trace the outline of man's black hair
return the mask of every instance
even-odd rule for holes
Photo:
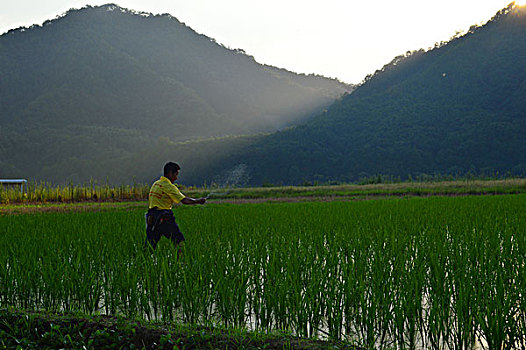
[[[171,162],[169,162],[165,164],[164,169],[164,176],[168,175],[168,174],[176,172],[181,169],[179,165],[177,163]]]

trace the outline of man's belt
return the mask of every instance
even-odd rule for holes
[[[150,227],[152,233],[153,232],[154,232],[156,227],[162,223],[164,221],[172,218],[174,213],[170,210],[162,209],[160,210],[155,207],[149,209],[146,215],[146,220],[147,228]]]

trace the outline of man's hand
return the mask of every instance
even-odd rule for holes
[[[206,198],[203,198],[195,199],[188,197],[186,197],[182,199],[181,202],[182,203],[186,205],[192,205],[201,204],[205,204],[206,200]]]

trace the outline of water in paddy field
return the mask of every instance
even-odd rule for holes
[[[327,318],[321,317],[322,323],[314,325],[307,322],[305,329],[309,330],[308,337],[316,337],[323,340],[330,339],[329,335],[330,331]],[[243,325],[247,330],[262,331],[268,330],[261,327],[261,321],[260,316],[256,315],[251,309],[248,302],[244,307],[245,313],[245,324]],[[206,326],[220,325],[225,325],[220,316],[220,309],[217,303],[212,303],[208,308],[209,315],[206,317],[206,322],[202,322]],[[357,345],[360,339],[352,335],[360,333],[356,326],[350,326],[349,332],[343,331],[339,338],[352,342],[354,340]],[[426,337],[419,334],[416,338],[416,345],[415,349],[431,349],[433,344]],[[472,346],[468,350],[479,350],[488,349],[488,344],[483,336],[477,335]],[[170,319],[175,320],[184,321],[183,308],[179,308],[174,311]],[[168,318],[159,311],[154,315],[150,314],[150,316],[144,315],[142,317],[152,320],[165,320]],[[385,338],[383,344],[378,342],[375,347],[379,349],[386,348],[384,344],[395,344],[395,339]],[[428,297],[424,294],[422,298],[424,307],[428,305]],[[277,324],[277,320],[273,318],[272,322],[273,326],[272,329],[278,329]],[[342,320],[342,324],[348,323],[345,315]],[[266,282],[262,277],[260,281],[262,285]],[[519,345],[512,349],[522,349]],[[425,308],[422,312],[425,320]],[[396,347],[386,347],[390,349],[396,349]],[[136,287],[141,290],[141,284]],[[252,285],[247,288],[253,288],[256,286]],[[526,341],[525,336],[522,341]],[[214,287],[210,285],[211,290]],[[150,305],[153,311],[153,305]],[[327,294],[326,290],[323,294]],[[291,332],[297,335],[297,333]]]
[[[265,278],[267,271],[261,267],[258,276],[258,284],[250,282],[246,285],[245,291],[252,293],[252,297],[248,296],[244,306],[243,326],[250,330],[266,331],[270,329],[278,329],[279,320],[271,314],[270,326],[265,328],[262,324],[262,314],[256,314],[251,306],[257,301],[264,304],[263,300],[254,298],[254,290],[267,288],[271,282]],[[171,315],[167,315],[162,308],[164,300],[159,296],[157,312],[154,312],[154,304],[148,300],[149,313],[141,314],[145,319],[156,320],[169,320],[184,321],[184,307],[185,300],[178,301],[176,306],[172,307]],[[224,323],[221,317],[221,310],[217,297],[212,297],[205,315],[200,315],[198,323],[209,325],[223,325]],[[321,339],[329,339],[330,329],[330,320],[325,316],[320,316],[320,322],[313,324],[307,320],[304,326],[308,333],[301,335],[315,336]],[[358,325],[343,314],[340,322],[341,332],[338,337],[348,341],[354,341],[359,344],[360,339],[357,335],[360,331]],[[111,315],[119,314],[125,315],[124,307],[119,306],[113,311],[107,307],[104,297],[106,290],[101,290],[101,297],[95,305],[95,312]],[[427,289],[422,295],[422,303],[421,320],[426,320],[429,315],[427,314],[430,307],[429,292]],[[427,349],[432,348],[430,341],[425,335],[417,334],[416,339],[416,349]],[[477,350],[488,349],[488,345],[483,336],[477,334],[474,339],[474,343],[470,350]],[[139,296],[148,294],[143,283],[137,283],[134,288]],[[347,283],[342,274],[337,274],[328,277],[340,284]],[[382,344],[378,340],[376,344],[378,349],[385,348],[385,344],[392,344],[395,340],[387,337]],[[107,286],[111,288],[112,281],[101,275],[101,286]],[[153,256],[151,269],[159,269],[157,256]],[[321,289],[320,294],[326,296],[331,294],[328,289]],[[446,322],[452,327],[456,327],[454,319]],[[289,319],[289,330],[294,329],[293,321]],[[126,294],[121,294],[119,298],[129,301]],[[214,290],[214,285],[211,281],[207,290]],[[6,270],[13,268],[8,261]],[[352,323],[348,328],[344,327],[347,322]],[[337,308],[343,309],[343,305],[338,303]],[[14,304],[18,304],[21,300],[13,300]],[[268,254],[266,258],[267,263],[271,258]],[[268,305],[263,307],[262,312],[266,311]],[[526,336],[522,336],[522,341],[526,342]],[[341,263],[335,270],[341,270]],[[184,269],[189,266],[182,265],[179,267]],[[366,311],[360,308],[356,308],[360,312]],[[522,349],[519,344],[514,349]],[[35,305],[35,309],[43,306]],[[68,264],[74,264],[70,259]],[[180,288],[185,287],[181,283]],[[308,293],[305,288],[304,294]],[[63,306],[59,309],[64,310]],[[177,278],[181,278],[180,274]]]
[[[150,313],[141,315],[146,319],[153,320],[175,320],[180,322],[184,320],[183,307],[184,300],[182,300],[181,305],[174,307],[170,318],[163,312],[162,308],[163,300],[160,299],[157,312],[153,313],[154,307],[153,302],[149,302]],[[254,300],[248,300],[244,307],[244,326],[249,330],[254,330],[265,331],[269,329],[262,327],[261,316],[254,313],[250,305],[254,303]],[[307,336],[313,336],[323,339],[328,339],[330,331],[329,320],[325,317],[320,317],[320,322],[316,324],[312,324],[307,321],[304,328],[308,330]],[[197,322],[207,325],[223,325],[224,323],[220,315],[220,308],[217,302],[213,302],[209,305],[206,317],[201,315],[201,321]],[[358,345],[360,338],[355,335],[360,332],[355,323],[346,329],[344,325],[349,321],[344,314],[341,321],[342,331],[339,338],[349,341],[355,341]],[[428,338],[419,334],[416,338],[416,349],[428,349],[433,347]],[[470,350],[477,350],[488,349],[488,344],[482,336],[477,335]],[[429,308],[429,301],[427,293],[422,294],[422,317],[425,321],[428,315],[426,313]],[[108,311],[102,297],[97,303],[95,309],[102,314],[115,315],[115,312]],[[378,341],[376,345],[377,349],[386,348],[384,344],[392,344],[395,340],[388,337],[384,340],[383,345]],[[274,317],[272,317],[270,329],[277,329],[278,320]],[[259,282],[259,286],[265,286],[268,282],[265,278],[260,277]],[[145,286],[140,283],[136,285],[136,291],[144,291]],[[246,290],[254,290],[257,286],[254,284],[248,284]],[[341,283],[345,282],[344,278],[341,276],[333,276]],[[325,295],[329,295],[329,290],[324,290],[319,293]],[[259,276],[265,276],[265,270],[260,270]],[[102,279],[103,285],[109,285],[109,281]],[[119,307],[116,314],[125,314]],[[210,290],[214,289],[213,283],[209,285]],[[514,349],[522,349],[518,344]],[[454,321],[450,321],[449,324],[454,326]],[[521,339],[526,342],[526,336]],[[157,266],[151,266],[154,268],[160,268]],[[266,260],[270,260],[269,255]],[[9,262],[7,268],[10,269]],[[105,294],[103,290],[101,295]]]
[[[417,349],[449,349],[459,322],[470,317],[476,321],[464,323],[470,328],[465,332],[472,343],[464,348],[480,350],[490,347],[486,341],[497,337],[497,331],[484,329],[484,317],[502,309],[506,321],[524,315],[522,290],[526,241],[514,232],[525,232],[520,211],[513,208],[513,215],[485,219],[501,208],[497,205],[477,215],[473,214],[473,199],[469,199],[466,217],[485,230],[479,234],[463,216],[455,220],[440,215],[453,204],[468,200],[428,200],[349,203],[233,206],[210,206],[207,213],[189,206],[175,213],[189,242],[182,261],[176,259],[176,251],[170,241],[163,238],[155,254],[143,254],[144,232],[144,211],[35,216],[0,217],[0,234],[7,226],[9,235],[0,235],[0,261],[0,279],[6,274],[12,277],[14,288],[0,283],[0,305],[20,307],[27,303],[31,309],[57,309],[138,317],[147,319],[195,323],[203,325],[243,326],[251,330],[266,331],[285,329],[298,335],[337,338],[380,349],[412,348]],[[426,207],[430,215],[414,221],[426,203],[443,204],[437,209]],[[502,329],[512,336],[524,330],[519,326]],[[503,291],[504,298],[490,298],[494,290]],[[49,227],[38,226],[49,217]],[[506,197],[501,203],[507,204],[513,197]],[[23,235],[18,234],[20,226],[26,230]],[[407,336],[414,336],[411,348]],[[93,308],[89,304],[89,298],[94,298]],[[398,216],[396,211],[408,205]],[[514,349],[525,349],[516,343]],[[444,325],[439,330],[431,325]],[[453,229],[444,229],[444,222]],[[86,231],[79,235],[79,227]]]

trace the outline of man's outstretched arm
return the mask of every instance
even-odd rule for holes
[[[182,203],[186,205],[190,205],[203,204],[206,202],[206,198],[202,198],[196,199],[188,197],[186,197],[182,199],[181,202]]]

